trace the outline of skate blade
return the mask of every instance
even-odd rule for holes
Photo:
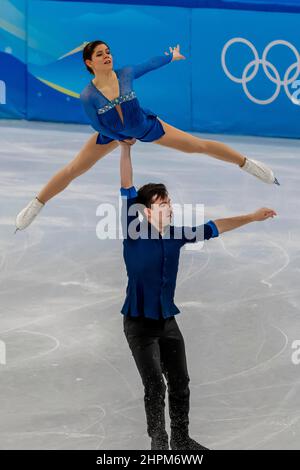
[[[274,184],[279,185],[280,185],[279,180],[278,182],[277,178],[274,179]]]

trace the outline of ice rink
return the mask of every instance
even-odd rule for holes
[[[99,240],[96,235],[97,208],[102,201],[118,205],[119,189],[119,148],[109,154],[50,201],[30,227],[14,234],[15,216],[41,189],[53,174],[73,158],[93,131],[89,126],[9,121],[0,121],[1,185],[1,284],[1,314],[0,339],[7,355],[0,365],[0,449],[151,449],[146,429],[142,383],[123,332],[123,319],[120,310],[124,300],[127,279],[122,257],[122,240]],[[278,211],[278,218],[250,224],[206,242],[203,249],[192,251],[182,250],[175,301],[181,312],[176,319],[185,339],[191,391],[190,436],[211,449],[300,449],[300,364],[293,363],[292,357],[296,340],[300,341],[299,243],[300,239],[300,157],[299,140],[194,134],[206,138],[224,141],[238,150],[271,166],[282,186],[267,185],[234,166],[203,155],[187,154],[154,144],[138,142],[132,147],[134,183],[137,187],[147,182],[164,182],[168,187],[173,203],[204,203],[207,220],[248,213],[264,205]],[[166,406],[167,423],[169,428],[168,406]]]

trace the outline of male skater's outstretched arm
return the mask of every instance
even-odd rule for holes
[[[221,233],[232,230],[249,223],[257,221],[263,221],[271,217],[273,217],[278,214],[272,209],[263,207],[259,209],[252,213],[247,214],[238,216],[213,220],[218,229],[219,233]]]

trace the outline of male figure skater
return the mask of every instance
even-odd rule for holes
[[[175,291],[180,250],[185,244],[217,237],[222,233],[234,229],[251,222],[265,220],[278,214],[272,209],[262,208],[255,212],[239,216],[210,221],[200,226],[190,228],[189,234],[186,227],[176,227],[171,225],[172,207],[168,192],[164,184],[150,183],[144,185],[137,191],[133,184],[131,157],[131,147],[136,139],[119,142],[121,149],[120,163],[122,208],[123,252],[128,278],[125,301],[122,308],[124,332],[144,386],[144,401],[147,423],[147,431],[151,439],[151,449],[162,450],[169,450],[168,437],[165,427],[165,394],[166,388],[163,373],[167,379],[171,430],[170,446],[172,450],[200,450],[207,449],[189,436],[189,401],[190,397],[189,382],[184,340],[174,316],[180,312],[173,300]],[[144,217],[141,223],[137,217],[139,211]]]

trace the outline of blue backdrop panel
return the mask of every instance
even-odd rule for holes
[[[134,86],[142,105],[153,110],[164,120],[184,130],[293,137],[300,137],[299,115],[300,111],[300,38],[299,34],[300,14],[288,13],[203,8],[207,2],[187,0],[186,4],[196,8],[166,7],[111,3],[40,0],[1,0],[0,43],[0,118],[23,118],[67,122],[88,123],[79,100],[80,92],[92,78],[82,62],[82,52],[78,50],[84,41],[99,39],[106,41],[111,48],[114,59],[114,68],[141,62],[155,55],[162,54],[178,42],[187,60],[172,63],[148,74],[135,81]],[[238,5],[255,9],[272,2],[213,0],[210,5]],[[297,0],[285,2],[277,0],[271,6],[283,9],[287,6],[297,8]],[[172,1],[179,6],[180,0]]]
[[[71,122],[87,122],[78,100],[81,91],[93,77],[86,69],[82,59],[82,52],[75,49],[85,41],[100,39],[108,43],[114,58],[114,70],[124,65],[142,62],[153,56],[163,54],[176,41],[180,42],[187,53],[189,45],[187,39],[189,35],[189,11],[176,8],[143,7],[131,5],[121,5],[90,4],[86,4],[63,2],[44,2],[29,0],[28,29],[29,41],[36,44],[35,49],[28,49],[28,115],[30,119],[66,121]],[[174,122],[184,128],[191,128],[189,62],[176,62],[147,74],[135,81],[134,88],[142,105],[153,110],[162,118]],[[181,116],[177,114],[180,106]]]
[[[300,0],[104,0],[49,0],[51,1],[62,2],[66,1],[71,2],[75,1],[80,2],[118,4],[131,4],[146,5],[169,6],[179,6],[187,8],[208,8],[250,10],[265,11],[299,12],[300,12]],[[48,0],[39,0],[42,1],[50,1]]]
[[[211,132],[222,132],[259,135],[300,137],[300,56],[299,15],[285,14],[275,13],[214,10],[195,10],[192,16],[192,55],[193,59],[192,92],[193,99],[192,112],[194,129]]]
[[[26,0],[0,0],[0,118],[26,118],[26,51],[27,47],[26,24]]]

